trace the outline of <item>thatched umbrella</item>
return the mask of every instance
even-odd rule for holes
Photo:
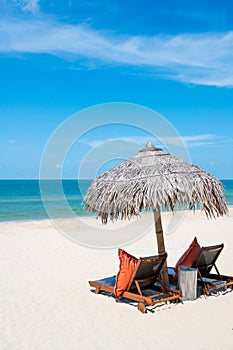
[[[92,212],[96,212],[98,216],[102,218],[102,222],[105,224],[110,220],[124,219],[129,218],[140,213],[142,209],[152,209],[154,214],[156,234],[159,254],[163,254],[165,249],[160,210],[161,206],[168,208],[173,211],[179,206],[186,207],[195,210],[197,203],[209,218],[227,214],[227,206],[223,191],[223,186],[215,177],[204,171],[198,166],[191,164],[180,158],[173,156],[159,148],[154,147],[150,142],[146,146],[133,157],[117,165],[94,180],[87,192],[84,201],[87,209]],[[168,277],[166,268],[163,275],[164,282],[168,283]]]

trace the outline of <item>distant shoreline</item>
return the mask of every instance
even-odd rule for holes
[[[84,216],[68,217],[64,218],[64,217],[45,218],[29,219],[22,219],[2,220],[0,221],[0,225],[3,224],[25,223],[30,223],[43,222],[52,221],[50,222],[57,221],[65,221],[70,220],[79,219],[82,221],[97,220],[101,223],[101,218],[98,218],[96,214],[90,214],[90,216]],[[195,211],[186,209],[182,210],[180,210],[173,212],[169,211],[171,210],[161,212],[164,214],[176,215],[177,212],[181,212],[183,211],[186,213],[191,213],[194,215],[201,212],[205,216],[204,212],[200,209],[195,209]],[[148,211],[141,212],[138,217],[139,219],[141,215],[152,213],[151,210],[146,210]],[[230,213],[232,210],[232,215],[233,213],[233,205],[228,205],[228,207]],[[216,217],[219,218],[223,218],[223,219],[228,217],[228,215],[227,215]],[[125,220],[119,220],[116,222],[120,222]],[[130,219],[138,218],[135,216]]]

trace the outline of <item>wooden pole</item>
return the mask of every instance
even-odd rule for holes
[[[165,253],[165,248],[163,232],[162,224],[161,219],[161,214],[159,206],[158,208],[157,208],[153,210],[155,226],[156,235],[157,241],[158,251],[159,255],[161,255]],[[167,263],[166,261],[162,269],[161,274],[162,280],[164,285],[167,286],[169,285],[169,280],[167,268]]]

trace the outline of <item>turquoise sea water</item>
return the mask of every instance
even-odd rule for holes
[[[40,194],[39,180],[0,180],[0,221],[32,220],[43,219],[47,219],[48,217],[43,205],[43,204]],[[82,201],[87,189],[91,183],[91,180],[63,180],[62,184],[65,197],[75,214],[79,216],[91,216],[84,208]],[[57,218],[64,218],[70,216],[70,212],[65,208],[63,199],[60,195],[57,181],[53,180],[44,180],[47,190],[47,199],[52,205],[55,210]],[[233,180],[222,180],[228,205],[233,206]]]
[[[48,217],[41,198],[39,180],[0,180],[0,221],[30,220],[47,219]],[[91,180],[67,180],[63,180],[62,182],[65,198],[76,215],[81,216],[89,216],[90,214],[84,210],[83,202],[83,194],[85,194],[87,189],[91,183]],[[70,213],[66,209],[64,205],[64,199],[61,195],[59,190],[58,181],[54,180],[43,180],[46,187],[47,200],[55,209],[57,218],[62,218],[69,217]]]

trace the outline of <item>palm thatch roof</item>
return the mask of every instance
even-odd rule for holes
[[[191,164],[180,158],[172,156],[161,149],[154,147],[150,142],[146,146],[133,157],[117,165],[94,180],[88,190],[84,200],[87,210],[94,212],[101,218],[103,223],[107,223],[108,220],[126,219],[134,215],[138,215],[142,209],[156,209],[163,206],[174,211],[177,206],[187,207],[194,210],[197,204],[206,213],[207,217],[212,217],[221,216],[227,213],[227,206],[223,191],[223,187],[220,181],[208,173],[202,170],[199,166]]]

